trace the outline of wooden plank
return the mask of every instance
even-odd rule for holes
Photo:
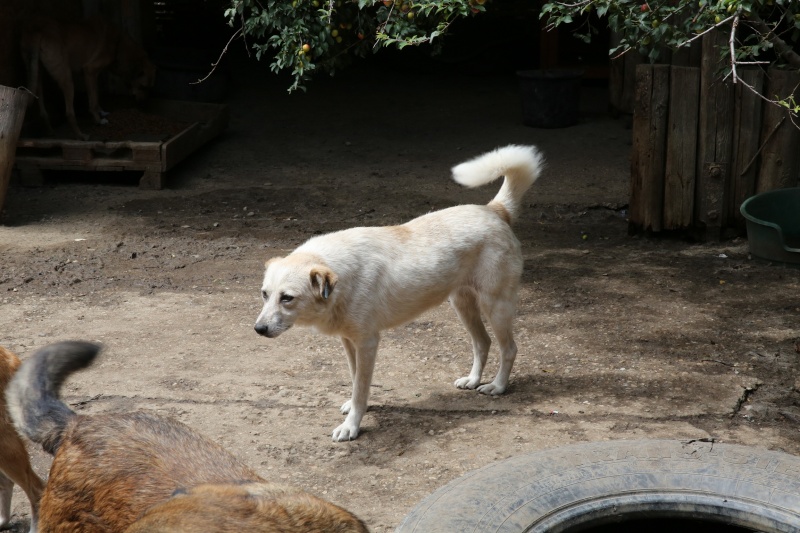
[[[73,160],[55,159],[48,157],[39,157],[17,156],[17,163],[19,167],[37,168],[51,170],[97,170],[102,171],[129,168],[133,166],[133,170],[143,170],[146,165],[142,164],[138,165],[134,162],[129,160],[98,158],[87,160]]]
[[[719,46],[726,46],[727,35],[716,30],[703,36],[703,48],[701,65],[700,100],[703,104],[700,108],[696,186],[694,223],[705,239],[718,240],[721,235],[724,190],[730,174],[731,164],[733,120],[733,88],[731,84],[723,80],[720,73],[725,61],[720,55]]]
[[[669,77],[670,67],[666,65],[638,65],[637,71],[636,95],[633,120],[633,142],[631,160],[631,224],[647,231],[661,231],[663,226],[664,177],[665,169],[667,121],[669,97]]]
[[[139,185],[146,188],[161,188],[165,172],[190,155],[203,145],[218,135],[227,127],[229,120],[229,109],[227,105],[161,100],[148,101],[147,112],[184,121],[190,124],[182,132],[166,141],[77,141],[69,139],[22,139],[17,144],[16,158],[19,168],[24,167],[29,170],[42,169],[101,171],[106,170],[127,170],[146,171]]]
[[[633,114],[634,110],[637,79],[637,67],[645,62],[644,58],[641,54],[634,50],[630,50],[621,57],[624,63],[623,72],[623,80],[622,91],[619,102],[621,113]]]
[[[758,168],[759,139],[762,120],[762,100],[760,96],[763,89],[763,72],[759,69],[741,69],[737,72],[743,83],[736,83],[735,96],[733,169],[727,190],[725,209],[726,216],[723,220],[723,226],[733,226],[744,228],[745,222],[739,211],[741,203],[755,193]],[[745,83],[753,89],[747,88]]]
[[[700,78],[700,68],[673,66],[670,73],[669,112],[666,155],[664,205],[664,229],[672,230],[690,228],[693,220],[697,153],[697,132],[699,116]]]
[[[62,155],[65,160],[72,161],[87,161],[91,160],[93,156],[91,148],[87,146],[83,146],[76,144],[62,144]]]
[[[787,110],[777,105],[768,104],[764,106],[764,114],[761,135],[761,160],[756,189],[758,193],[780,188],[800,186],[800,130],[792,124]],[[795,100],[800,102],[800,72],[773,68],[768,71],[765,96],[770,99],[783,99],[794,93]]]
[[[28,93],[13,88],[0,85],[0,214],[4,206],[15,160],[16,145],[23,123],[28,102]]]
[[[132,147],[132,159],[138,163],[154,163],[152,162],[160,163],[161,161],[163,143],[137,143]]]
[[[215,105],[216,111],[215,115],[205,122],[194,124],[178,135],[165,142],[162,148],[162,171],[169,170],[201,146],[222,133],[227,127],[229,119],[229,108],[225,106]]]
[[[167,171],[184,159],[201,145],[200,138],[203,126],[199,123],[194,123],[179,134],[167,141],[162,147],[161,159],[162,163],[162,170]]]

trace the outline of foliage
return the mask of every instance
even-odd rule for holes
[[[774,65],[800,71],[800,56],[797,52],[800,41],[800,1],[796,0],[578,0],[563,2],[552,1],[544,3],[540,16],[546,19],[549,27],[553,28],[579,19],[585,21],[575,34],[587,43],[597,31],[592,20],[605,22],[620,38],[619,45],[610,49],[610,55],[617,56],[634,49],[655,62],[664,49],[676,50],[685,47],[712,30],[723,31],[728,38],[725,47],[719,51],[726,59],[725,77],[731,77],[734,83],[741,82],[737,74],[737,67],[744,65]],[[800,105],[790,96],[773,102],[788,108],[796,116],[800,111]],[[595,13],[598,17],[586,17]]]
[[[435,45],[456,18],[484,12],[484,0],[230,0],[231,6],[224,12],[230,26],[238,26],[237,36],[242,35],[258,59],[272,54],[270,67],[273,72],[290,71],[294,80],[288,91],[304,88],[304,84],[316,70],[333,73],[348,62],[352,56],[365,56],[383,47],[393,46],[399,48],[429,44]]]

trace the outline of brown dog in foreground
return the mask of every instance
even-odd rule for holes
[[[39,500],[45,484],[32,469],[24,442],[15,430],[6,408],[5,394],[0,394],[0,530],[9,524],[11,515],[11,503],[14,484],[18,484],[29,498],[31,507],[31,522],[30,533],[36,533],[37,527]],[[0,392],[5,391],[12,377],[20,365],[20,361],[16,355],[0,346]]]
[[[89,109],[96,124],[108,124],[105,112],[100,108],[98,94],[98,77],[100,72],[110,67],[120,76],[129,87],[132,95],[138,100],[143,99],[155,82],[156,66],[149,61],[146,53],[126,32],[100,17],[94,17],[86,20],[76,21],[60,21],[48,18],[37,18],[24,29],[21,41],[21,49],[28,72],[29,90],[38,97],[40,117],[49,135],[53,132],[42,96],[40,77],[40,64],[52,76],[63,93],[67,120],[78,139],[87,140],[89,135],[84,135],[77,124],[74,108],[75,86],[72,73],[82,71],[88,95]]]
[[[95,415],[79,415],[71,411],[58,397],[60,386],[71,373],[88,366],[99,352],[99,345],[83,342],[62,342],[45,347],[24,362],[7,389],[9,413],[17,429],[54,455],[49,479],[40,503],[39,526],[40,533],[144,533],[168,533],[206,531],[228,532],[369,533],[363,522],[347,511],[331,503],[299,490],[266,482],[224,449],[181,423],[142,412]]]

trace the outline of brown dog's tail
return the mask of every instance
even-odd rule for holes
[[[545,164],[544,158],[535,146],[510,145],[499,148],[453,167],[452,172],[455,181],[468,187],[476,187],[493,181],[502,176],[506,178],[498,193],[489,205],[498,205],[508,213],[508,217],[503,217],[511,224],[518,216],[523,196],[539,176]]]
[[[7,407],[12,420],[18,431],[33,441],[42,445],[43,449],[50,454],[55,454],[61,442],[63,431],[70,419],[77,415],[59,398],[60,388],[67,377],[74,372],[90,365],[100,350],[100,346],[89,342],[67,341],[49,345],[39,350],[23,362],[6,389]]]

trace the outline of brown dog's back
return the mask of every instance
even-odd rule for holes
[[[180,422],[143,412],[95,415],[76,415],[58,397],[60,387],[69,374],[90,364],[99,350],[93,343],[65,342],[45,347],[24,362],[9,386],[10,412],[15,425],[33,440],[55,455],[40,509],[40,533],[118,533],[131,527],[130,532],[170,533],[214,530],[222,532],[367,533],[367,529],[359,519],[344,509],[296,489],[269,484],[220,446]]]
[[[366,526],[351,513],[326,501],[292,487],[265,482],[239,485],[207,485],[196,487],[184,493],[176,495],[169,500],[149,510],[144,517],[133,524],[125,533],[169,533],[205,531],[212,522],[215,533],[239,533],[243,532],[276,533],[291,532],[314,533],[368,533]]]
[[[137,519],[149,508],[170,498],[175,490],[205,483],[231,483],[261,481],[257,475],[220,447],[182,424],[142,412],[113,415],[75,416],[67,425],[52,466],[47,488],[42,498],[41,525],[43,533],[55,525],[84,521],[89,517],[98,526],[82,531],[122,531]]]

